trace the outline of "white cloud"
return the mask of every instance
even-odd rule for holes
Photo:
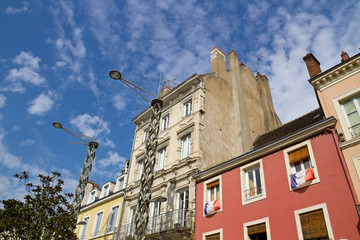
[[[31,85],[40,86],[45,85],[46,79],[37,72],[40,70],[39,63],[42,60],[38,57],[35,57],[31,54],[33,53],[21,51],[19,55],[16,56],[13,60],[14,64],[18,65],[21,67],[11,69],[8,74],[5,78],[6,81],[10,82],[10,84],[4,87],[3,90],[8,91],[23,93],[27,90],[22,84],[25,83]]]
[[[20,13],[25,12],[28,10],[28,3],[24,1],[23,4],[23,6],[18,8],[13,7],[11,6],[6,8],[6,13],[9,14],[16,14]]]
[[[86,113],[87,114],[80,115],[70,120],[70,123],[79,129],[81,133],[89,137],[96,137],[102,133],[106,134],[110,134],[109,123],[103,120],[101,122],[101,118],[98,116],[94,116],[94,117]]]
[[[5,144],[4,143],[4,139],[5,133],[3,129],[1,127],[0,129],[0,163],[5,167],[11,169],[15,169],[21,167],[22,165],[21,157],[16,156],[9,152]]]
[[[56,96],[55,92],[49,91],[46,93],[42,93],[36,98],[32,101],[31,101],[29,105],[28,112],[31,114],[39,115],[43,115],[52,109]]]
[[[100,145],[104,146],[108,146],[109,147],[114,148],[115,146],[114,142],[109,139],[110,138],[107,138],[103,139],[101,138],[97,141],[99,141]]]
[[[2,94],[0,94],[0,108],[3,108],[6,104],[6,97]]]
[[[99,159],[101,160],[97,159],[97,160],[99,167],[102,168],[110,166],[118,167],[124,167],[122,166],[125,162],[127,160],[123,157],[122,157],[116,152],[109,151],[108,153],[108,157],[107,158]],[[121,163],[121,166],[120,165]]]
[[[28,146],[33,145],[37,142],[35,140],[31,139],[26,139],[28,140],[24,140],[20,142],[19,146],[23,147],[21,146]]]
[[[112,99],[113,105],[118,111],[123,110],[126,108],[126,102],[123,96],[124,95],[119,94],[116,94]]]

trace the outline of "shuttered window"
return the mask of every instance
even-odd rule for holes
[[[319,240],[328,239],[328,234],[324,216],[322,208],[318,210],[302,214],[300,214],[300,219],[302,231],[304,239],[305,240],[310,240],[314,239]]]
[[[289,163],[291,164],[296,163],[302,160],[306,160],[309,159],[309,152],[307,146],[305,146],[301,148],[289,153]]]
[[[209,240],[220,240],[220,233],[216,233],[218,234],[213,234],[205,237],[207,238],[204,239]]]

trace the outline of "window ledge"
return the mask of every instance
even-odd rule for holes
[[[349,140],[342,142],[339,144],[341,149],[343,150],[344,149],[348,149],[346,148],[352,147],[359,144],[360,142],[360,136],[353,138]]]
[[[266,197],[267,199],[266,194],[261,194],[263,195],[255,197],[248,199],[244,199],[242,203],[242,205],[246,205],[252,203],[262,200],[266,199]]]

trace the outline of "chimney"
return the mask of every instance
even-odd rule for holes
[[[160,98],[167,94],[167,93],[171,91],[170,87],[168,85],[166,86],[160,90]]]
[[[343,51],[341,54],[341,62],[343,62],[349,59],[349,57],[347,53]]]
[[[221,75],[221,74],[226,72],[226,65],[225,54],[217,47],[215,47],[215,48],[211,50],[211,72],[216,72]]]
[[[303,58],[304,62],[305,61],[310,77],[311,78],[315,77],[317,75],[322,72],[320,66],[320,62],[311,54],[313,53],[307,53]]]

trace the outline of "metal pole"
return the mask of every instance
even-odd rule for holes
[[[83,168],[80,175],[79,182],[79,183],[76,189],[73,204],[75,211],[76,217],[79,214],[81,206],[81,202],[83,199],[85,192],[85,188],[88,181],[89,177],[92,167],[93,162],[95,157],[95,153],[99,145],[98,142],[92,141],[93,142],[89,142],[88,147],[89,145],[87,152],[86,157],[83,164]]]
[[[157,150],[158,140],[158,135],[160,126],[161,110],[163,103],[160,99],[154,99],[151,103],[151,115],[149,123],[149,130],[148,135],[146,141],[146,148],[144,164],[144,170],[141,177],[140,189],[137,208],[135,222],[135,240],[142,240],[146,239],[146,231],[148,223],[149,217],[149,208],[151,197],[151,187],[153,182],[154,174],[154,168]]]

